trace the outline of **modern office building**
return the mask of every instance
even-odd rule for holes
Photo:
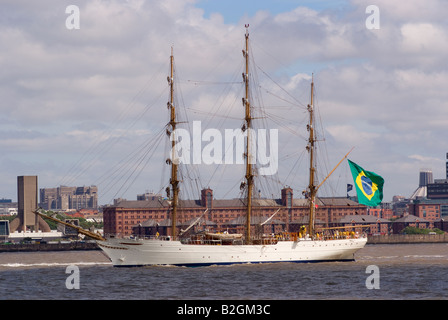
[[[40,189],[40,203],[43,209],[50,210],[64,210],[73,209],[77,210],[84,209],[98,209],[98,188],[95,186],[71,187],[65,186],[61,186],[56,188],[44,188]]]
[[[410,198],[409,209],[409,214],[410,214],[422,219],[426,219],[430,222],[432,227],[433,222],[442,219],[448,219],[448,152],[447,154],[447,164],[446,162],[447,175],[447,179],[433,179],[432,174],[427,170],[424,172],[420,172],[420,180],[419,187]]]

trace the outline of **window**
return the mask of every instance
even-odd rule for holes
[[[291,208],[292,206],[292,194],[293,193],[289,192],[287,194],[287,204],[286,202],[287,208]]]
[[[212,194],[209,192],[207,192],[206,197],[207,207],[210,208],[211,208],[212,200]]]

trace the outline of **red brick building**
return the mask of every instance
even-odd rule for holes
[[[105,235],[129,235],[133,234],[133,228],[143,224],[150,219],[159,224],[163,222],[168,226],[164,229],[169,235],[170,227],[164,220],[170,219],[170,206],[169,201],[160,197],[154,197],[146,200],[134,201],[122,200],[114,205],[103,208],[104,230]],[[178,213],[178,223],[184,225],[191,220],[202,216],[208,208],[203,218],[213,223],[214,231],[225,231],[238,218],[245,215],[245,204],[243,199],[225,199],[221,200],[213,198],[213,191],[209,189],[202,189],[200,200],[179,200]],[[265,227],[271,230],[277,230],[281,229],[287,231],[295,229],[298,221],[308,216],[308,204],[306,199],[294,199],[292,188],[283,188],[280,199],[253,199],[253,217],[269,217],[279,210],[273,219],[275,223]],[[318,198],[316,202],[316,220],[327,226],[339,220],[346,215],[367,215],[367,207],[346,198]]]
[[[385,208],[369,208],[368,213],[369,215],[374,216],[380,218],[386,219],[390,219],[394,218],[394,214],[393,209]]]
[[[414,216],[415,215],[408,215],[394,221],[392,225],[393,231],[394,234],[398,234],[402,232],[402,230],[409,226],[412,227],[423,229],[428,228],[430,227],[430,223],[428,220]]]
[[[415,216],[419,218],[424,219],[429,221],[431,226],[429,227],[433,227],[433,222],[440,219],[441,217],[441,204],[435,203],[427,203],[423,202],[421,203],[411,203],[409,206],[409,214]]]

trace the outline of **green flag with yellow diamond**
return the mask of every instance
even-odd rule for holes
[[[380,176],[373,172],[367,171],[355,163],[347,159],[348,161],[353,178],[358,198],[358,202],[365,205],[370,206],[376,206],[380,204],[383,198],[383,191],[384,179]]]

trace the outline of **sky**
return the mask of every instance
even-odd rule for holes
[[[117,197],[136,199],[136,195],[147,192],[163,193],[168,182],[169,169],[165,163],[168,146],[165,126],[169,120],[167,105],[169,94],[167,80],[171,50],[175,55],[176,104],[183,114],[182,122],[188,127],[195,121],[201,121],[202,129],[213,128],[220,132],[241,127],[244,111],[240,101],[244,94],[242,79],[245,25],[249,23],[251,62],[251,74],[254,78],[252,106],[265,108],[259,119],[278,131],[278,173],[268,178],[274,186],[257,185],[261,197],[279,197],[281,188],[287,185],[293,188],[295,197],[299,197],[307,184],[306,123],[306,106],[309,102],[311,77],[315,84],[315,104],[322,124],[318,147],[322,168],[320,180],[354,147],[348,158],[385,179],[384,201],[390,201],[395,194],[409,197],[418,186],[419,170],[431,168],[435,179],[444,179],[447,146],[448,108],[448,23],[446,17],[448,5],[444,0],[376,1],[351,0],[341,1],[170,0],[156,1],[130,0],[42,0],[38,1],[2,0],[0,6],[0,198],[17,199],[17,176],[38,175],[39,188],[98,185],[101,204],[111,203]],[[237,197],[244,170],[240,165],[212,166],[203,163],[182,174],[182,181],[197,188],[211,187],[216,198]],[[346,160],[336,170],[321,191],[323,196],[346,196],[346,183],[353,183]],[[379,13],[378,28],[372,29],[371,11],[365,11],[373,2]],[[185,192],[184,197],[198,198],[198,194]],[[80,14],[66,9],[75,4]]]

